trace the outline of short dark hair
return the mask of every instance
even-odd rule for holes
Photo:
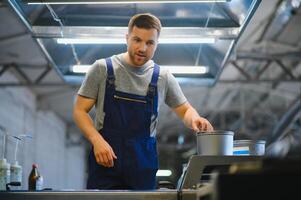
[[[158,34],[158,36],[160,35],[161,27],[161,23],[159,19],[155,16],[149,13],[143,13],[141,14],[137,14],[132,17],[129,22],[128,27],[128,31],[130,34],[134,26],[139,27],[137,28],[151,29],[153,28],[157,30]]]

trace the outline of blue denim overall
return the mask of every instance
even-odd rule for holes
[[[103,137],[112,147],[118,159],[114,161],[114,167],[108,168],[102,166],[96,163],[95,157],[92,149],[89,156],[89,171],[87,189],[127,189],[140,190],[155,189],[156,185],[156,174],[158,167],[158,161],[156,145],[156,141],[154,137],[150,137],[150,131],[151,121],[156,119],[157,115],[158,97],[157,84],[159,73],[159,66],[155,64],[151,82],[148,87],[148,91],[146,96],[131,94],[115,90],[114,75],[111,58],[106,58],[107,74],[106,88],[104,102],[104,113],[105,111],[104,125],[100,132]]]

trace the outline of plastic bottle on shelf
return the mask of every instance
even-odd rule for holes
[[[6,190],[6,184],[9,183],[10,183],[10,165],[6,160],[5,158],[4,158],[0,160],[0,190]]]
[[[39,167],[35,164],[33,164],[32,167],[32,169],[29,176],[28,181],[28,189],[31,190],[42,190],[43,186],[43,178],[40,174],[37,168]]]
[[[32,136],[24,134],[20,134],[22,135],[13,136],[15,135],[10,136],[14,138],[16,142],[14,156],[14,164],[11,165],[11,179],[10,177],[11,184],[10,184],[13,188],[15,190],[19,188],[14,186],[21,186],[22,182],[22,166],[18,164],[17,158],[18,152],[19,144],[22,140],[24,138],[32,138]]]
[[[16,140],[15,153],[14,158],[14,162],[11,166],[10,171],[11,171],[11,175],[10,179],[11,183],[20,183],[21,186],[22,180],[22,166],[19,165],[17,160],[17,156],[19,141],[21,141],[21,138],[16,136],[11,136]],[[16,189],[15,187],[14,189]]]
[[[0,130],[4,132],[3,136],[2,147],[2,159],[0,161],[0,190],[6,190],[6,184],[9,183],[10,183],[10,165],[5,158],[6,141],[7,137],[6,136],[8,135],[6,129],[0,126]]]
[[[10,169],[11,173],[11,176],[10,181],[13,182],[18,182],[22,183],[22,166],[18,164],[18,161],[15,161],[15,163],[11,165]]]

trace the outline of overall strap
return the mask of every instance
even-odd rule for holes
[[[107,68],[107,82],[109,85],[110,86],[114,86],[115,78],[113,69],[112,62],[111,58],[110,57],[105,59]]]
[[[154,69],[150,85],[156,87],[157,87],[157,83],[159,75],[160,69],[160,67],[156,64],[154,64]]]
[[[154,115],[157,116],[158,114],[158,108],[157,110],[158,104],[158,95],[157,84],[159,76],[160,71],[160,67],[156,64],[154,64],[154,68],[150,84],[149,83],[147,95],[150,100],[152,103],[152,110]]]

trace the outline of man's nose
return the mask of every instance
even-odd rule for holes
[[[147,47],[146,43],[141,42],[139,46],[139,51],[145,52],[147,48]]]

